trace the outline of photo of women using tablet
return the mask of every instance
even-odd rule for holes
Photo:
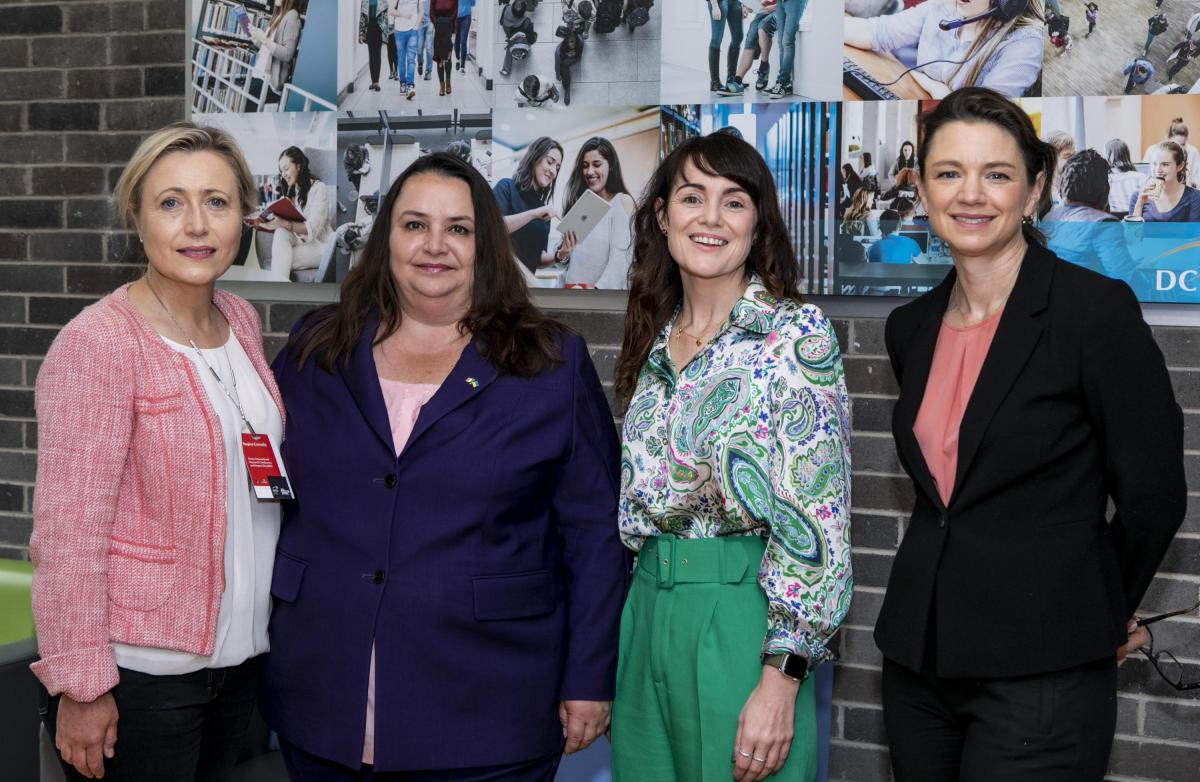
[[[989,87],[1008,97],[1039,95],[1043,56],[1044,0],[924,0],[897,13],[858,18],[847,15],[844,30],[847,58],[866,71],[861,81],[874,82],[885,91],[896,92],[890,97],[943,99],[952,89],[969,86]],[[913,87],[927,94],[912,94],[906,74],[916,83]],[[858,96],[875,99],[889,95],[879,93],[864,95],[861,89]],[[876,57],[855,55],[854,49],[875,53]]]
[[[563,203],[563,214],[568,215],[585,191],[591,191],[610,204],[608,212],[586,237],[579,241],[568,257],[565,284],[569,286],[625,289],[633,251],[632,216],[636,205],[623,180],[619,157],[611,142],[601,137],[592,137],[581,146],[569,178],[567,193]]]

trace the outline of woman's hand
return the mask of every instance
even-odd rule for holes
[[[911,75],[918,85],[931,95],[932,99],[941,99],[947,96],[951,90],[948,85],[929,76],[919,70],[912,70]]]
[[[260,44],[264,43],[267,37],[265,32],[259,28],[251,25],[248,32],[251,38]]]
[[[113,696],[108,692],[89,703],[78,702],[63,694],[60,699],[57,716],[55,744],[65,762],[74,766],[79,773],[88,778],[104,778],[103,758],[113,758],[117,734],[118,713]]]
[[[757,782],[778,771],[786,761],[793,736],[795,701],[800,684],[773,668],[764,665],[759,683],[749,696],[739,716],[738,729],[733,749],[733,780],[740,782]]]
[[[1128,655],[1147,645],[1150,641],[1149,631],[1145,627],[1137,625],[1136,618],[1131,617],[1127,627],[1128,637],[1126,643],[1118,648],[1116,652],[1116,658],[1118,664],[1122,663]]]
[[[566,741],[564,753],[568,755],[587,748],[599,736],[606,733],[609,727],[611,712],[611,702],[605,701],[564,700],[560,702],[559,715]]]
[[[711,10],[711,14],[713,21],[722,21],[722,14],[720,6],[717,0],[713,0],[710,4]]]
[[[551,220],[556,219],[560,216],[557,211],[552,205],[547,204],[533,210],[534,214],[534,219]]]
[[[562,239],[555,253],[555,260],[560,263],[568,260],[571,254],[577,245],[577,239],[576,235],[573,231],[569,231],[562,235]]]

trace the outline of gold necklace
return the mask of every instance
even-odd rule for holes
[[[701,347],[703,343],[701,338],[686,331],[681,326],[677,326],[675,332],[675,336],[685,336],[695,340],[696,347]]]

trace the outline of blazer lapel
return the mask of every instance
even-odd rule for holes
[[[904,378],[894,412],[897,444],[906,464],[910,466],[914,479],[937,506],[942,507],[941,499],[913,429],[926,389],[934,351],[942,320],[957,273],[952,269],[943,281],[932,291],[916,331],[904,347],[903,364]]]
[[[984,434],[997,408],[1007,395],[1029,358],[1042,333],[1042,324],[1033,317],[1046,307],[1054,262],[1040,246],[1031,244],[1028,249],[964,413],[959,432],[959,446],[955,484],[951,499],[951,505],[958,496],[981,443]]]
[[[408,451],[421,435],[443,417],[473,397],[481,393],[498,375],[498,370],[479,354],[476,344],[473,340],[463,350],[458,361],[432,398],[421,408],[416,422],[403,451]]]
[[[372,353],[373,341],[378,329],[378,318],[372,317],[367,321],[357,344],[347,362],[337,362],[337,367],[343,378],[364,419],[393,455],[395,454],[389,418]]]

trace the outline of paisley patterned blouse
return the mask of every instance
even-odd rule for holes
[[[624,544],[639,551],[646,538],[666,532],[687,538],[758,534],[767,542],[757,578],[768,599],[768,623],[763,652],[803,654],[814,665],[830,657],[826,644],[846,614],[851,600],[849,404],[837,340],[830,322],[816,306],[775,299],[753,278],[720,331],[676,377],[667,348],[674,318],[663,329],[652,348],[624,418],[620,526]]]

